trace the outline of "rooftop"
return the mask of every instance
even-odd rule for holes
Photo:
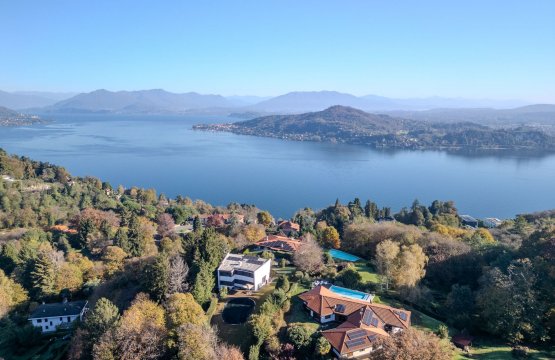
[[[217,270],[231,271],[236,269],[250,271],[255,271],[267,262],[271,261],[270,259],[266,259],[253,256],[246,255],[240,254],[234,254],[229,253],[225,257]]]
[[[293,252],[298,250],[302,244],[301,240],[296,239],[292,239],[284,236],[276,235],[269,235],[271,236],[266,236],[260,241],[256,243],[256,245],[268,248],[272,250],[281,251],[286,251]]]
[[[88,302],[85,300],[81,300],[83,301],[64,302],[47,304],[43,304],[33,311],[29,318],[29,319],[38,318],[53,317],[64,316],[79,315]]]

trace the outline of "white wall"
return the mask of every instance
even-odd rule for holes
[[[64,323],[72,322],[76,320],[81,316],[78,315],[71,315],[68,322],[68,316],[56,317],[52,317],[37,319],[32,319],[31,321],[34,327],[40,327],[42,332],[51,332],[56,330],[56,327]],[[39,319],[42,322],[38,322]]]

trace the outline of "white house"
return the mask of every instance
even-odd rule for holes
[[[234,254],[229,253],[225,257],[219,267],[217,272],[218,278],[218,288],[220,289],[224,287],[245,289],[257,291],[262,287],[270,282],[271,260],[248,255]]]
[[[87,308],[87,301],[79,301],[69,302],[65,301],[61,303],[43,304],[38,307],[30,316],[28,319],[35,327],[40,327],[43,333],[48,332],[56,331],[58,327],[61,328],[67,328],[77,319],[82,320],[84,314]]]

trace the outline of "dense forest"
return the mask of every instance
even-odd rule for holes
[[[152,189],[115,187],[97,178],[74,178],[62,167],[0,152],[0,343],[0,357],[16,357],[40,346],[47,346],[27,320],[28,314],[42,302],[88,299],[90,309],[83,321],[70,333],[63,351],[69,359],[238,359],[288,359],[327,358],[330,347],[317,331],[289,322],[287,318],[295,301],[295,288],[306,286],[316,279],[326,279],[347,287],[373,293],[385,299],[392,299],[441,320],[457,332],[495,338],[524,353],[527,349],[553,346],[555,339],[555,211],[521,215],[493,229],[463,227],[454,202],[440,200],[424,206],[417,201],[396,213],[371,201],[355,199],[347,204],[338,202],[322,210],[301,209],[289,219],[300,225],[299,231],[288,235],[302,238],[304,244],[294,256],[279,259],[279,267],[294,266],[292,275],[278,277],[274,290],[249,320],[249,335],[253,340],[246,349],[228,343],[209,322],[220,295],[215,295],[215,271],[227,251],[250,252],[253,244],[268,234],[279,234],[273,215],[252,205],[232,203],[225,207],[215,207],[202,201],[180,196],[170,199]],[[394,359],[397,350],[421,359],[450,358],[452,350],[440,342],[447,330],[437,328],[437,336],[416,329],[383,344],[383,349],[372,356],[376,359]],[[325,249],[340,249],[362,257],[376,274],[378,282],[366,281],[351,265],[334,261]],[[242,215],[245,221],[232,220],[224,225],[216,220],[201,225],[200,215],[214,213]],[[175,224],[191,228],[184,232]],[[416,351],[410,344],[422,344]],[[265,251],[261,256],[274,257]]]
[[[467,150],[471,149],[494,150],[521,149],[555,151],[555,138],[540,129],[527,126],[508,128],[494,128],[469,122],[452,122],[446,121],[434,123],[406,119],[389,115],[371,114],[353,108],[342,106],[334,106],[322,111],[291,115],[274,115],[228,124],[204,125],[196,125],[194,129],[216,131],[225,131],[241,134],[305,141],[337,142],[389,149],[434,149]]]

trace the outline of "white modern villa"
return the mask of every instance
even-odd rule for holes
[[[218,288],[221,289],[224,287],[231,289],[243,289],[256,291],[270,282],[271,260],[258,257],[239,254],[232,254],[227,254],[218,268],[217,274],[218,278]]]
[[[84,314],[87,308],[87,301],[79,301],[69,302],[65,301],[61,303],[42,304],[32,313],[28,319],[34,327],[40,327],[43,333],[56,331],[59,328],[69,328],[74,321],[78,320],[82,320]]]

